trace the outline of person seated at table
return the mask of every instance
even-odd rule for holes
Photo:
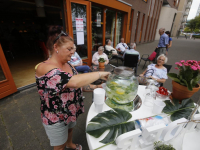
[[[116,49],[111,46],[112,42],[109,38],[108,40],[107,38],[105,47],[107,51],[112,51],[112,57],[114,58],[118,58],[123,61],[123,60],[122,56],[118,54]]]
[[[93,57],[92,58],[92,63],[95,65],[99,65],[98,59],[100,58],[104,58],[105,60],[105,64],[106,66],[109,62],[108,57],[104,52],[104,48],[105,47],[101,46],[98,48],[98,52],[94,53]]]
[[[88,73],[90,69],[91,68],[87,65],[81,65],[83,64],[82,60],[76,51],[76,46],[74,45],[73,53],[71,57],[71,60],[69,62],[74,68],[75,66],[75,69],[79,72]]]
[[[163,54],[162,54],[158,56],[157,60],[157,64],[152,64],[148,65],[147,69],[141,74],[138,76],[144,76],[148,78],[150,78],[154,80],[155,80],[155,85],[157,86],[161,83],[165,83],[166,79],[168,79],[167,73],[167,69],[162,65],[166,63],[167,63],[168,58]]]
[[[125,54],[133,54],[138,55],[138,63],[140,60],[140,54],[137,50],[136,52],[136,44],[135,43],[131,43],[130,46],[130,50],[126,50],[124,54],[123,55],[123,60],[125,56]]]
[[[125,50],[129,49],[128,45],[125,43],[124,42],[124,38],[121,38],[121,42],[116,46],[116,50],[120,53],[122,54],[126,51]]]

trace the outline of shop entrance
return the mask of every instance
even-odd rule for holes
[[[40,62],[45,61],[48,57],[48,51],[45,46],[47,38],[47,31],[49,25],[57,25],[64,26],[63,23],[62,6],[64,5],[59,2],[61,1],[46,1],[24,0],[10,1],[0,0],[0,42],[2,47],[2,51],[4,54],[16,86],[18,88],[34,83],[35,83],[35,66]]]

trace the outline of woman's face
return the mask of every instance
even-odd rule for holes
[[[65,63],[71,60],[71,57],[74,52],[74,44],[71,40],[70,42],[68,42],[65,44],[64,44],[61,46],[57,48],[58,52],[58,55],[60,59],[60,61],[65,62]]]
[[[164,64],[165,62],[165,57],[162,56],[158,58],[160,59],[157,60],[157,64],[160,66]]]
[[[109,40],[108,43],[108,45],[111,45],[111,40]]]
[[[103,50],[102,49],[98,49],[98,54],[101,55],[103,54]]]

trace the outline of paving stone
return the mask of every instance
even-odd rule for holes
[[[37,139],[35,139],[29,143],[26,147],[27,149],[25,150],[43,150],[42,144],[41,146],[40,143]]]
[[[32,132],[28,129],[25,130],[18,133],[20,134],[13,135],[15,136],[10,136],[14,149],[21,149],[21,148],[26,146],[27,145],[32,141],[36,138],[35,137],[33,133],[34,132]]]

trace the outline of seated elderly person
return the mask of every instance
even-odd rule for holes
[[[112,51],[112,57],[114,58],[118,58],[123,61],[123,60],[122,56],[118,54],[116,49],[111,46],[112,42],[109,38],[108,40],[107,38],[105,47],[107,51]]]
[[[116,46],[116,50],[120,53],[122,54],[126,51],[125,50],[129,49],[129,48],[125,42],[124,44],[124,38],[121,38],[121,42]]]
[[[93,57],[92,58],[92,62],[94,65],[98,65],[99,64],[98,60],[100,59],[98,58],[104,58],[105,60],[105,64],[106,66],[109,62],[107,55],[104,53],[104,48],[105,47],[101,46],[98,48],[98,52],[94,53]]]
[[[138,63],[140,59],[140,54],[137,50],[136,52],[136,44],[135,43],[131,43],[130,46],[130,50],[126,50],[124,54],[123,55],[123,60],[125,56],[125,54],[133,54],[138,55]]]
[[[167,58],[164,54],[162,54],[158,56],[157,60],[157,64],[152,64],[148,65],[147,69],[141,74],[138,76],[144,76],[148,78],[150,78],[156,81],[155,84],[157,87],[160,83],[164,83],[168,78],[167,73],[167,69],[162,65],[166,63],[168,59]]]
[[[89,66],[85,65],[81,65],[83,64],[82,60],[76,51],[76,47],[74,44],[74,48],[73,53],[71,57],[71,60],[68,62],[73,66],[74,66],[77,71],[79,72],[88,73],[90,69]]]

